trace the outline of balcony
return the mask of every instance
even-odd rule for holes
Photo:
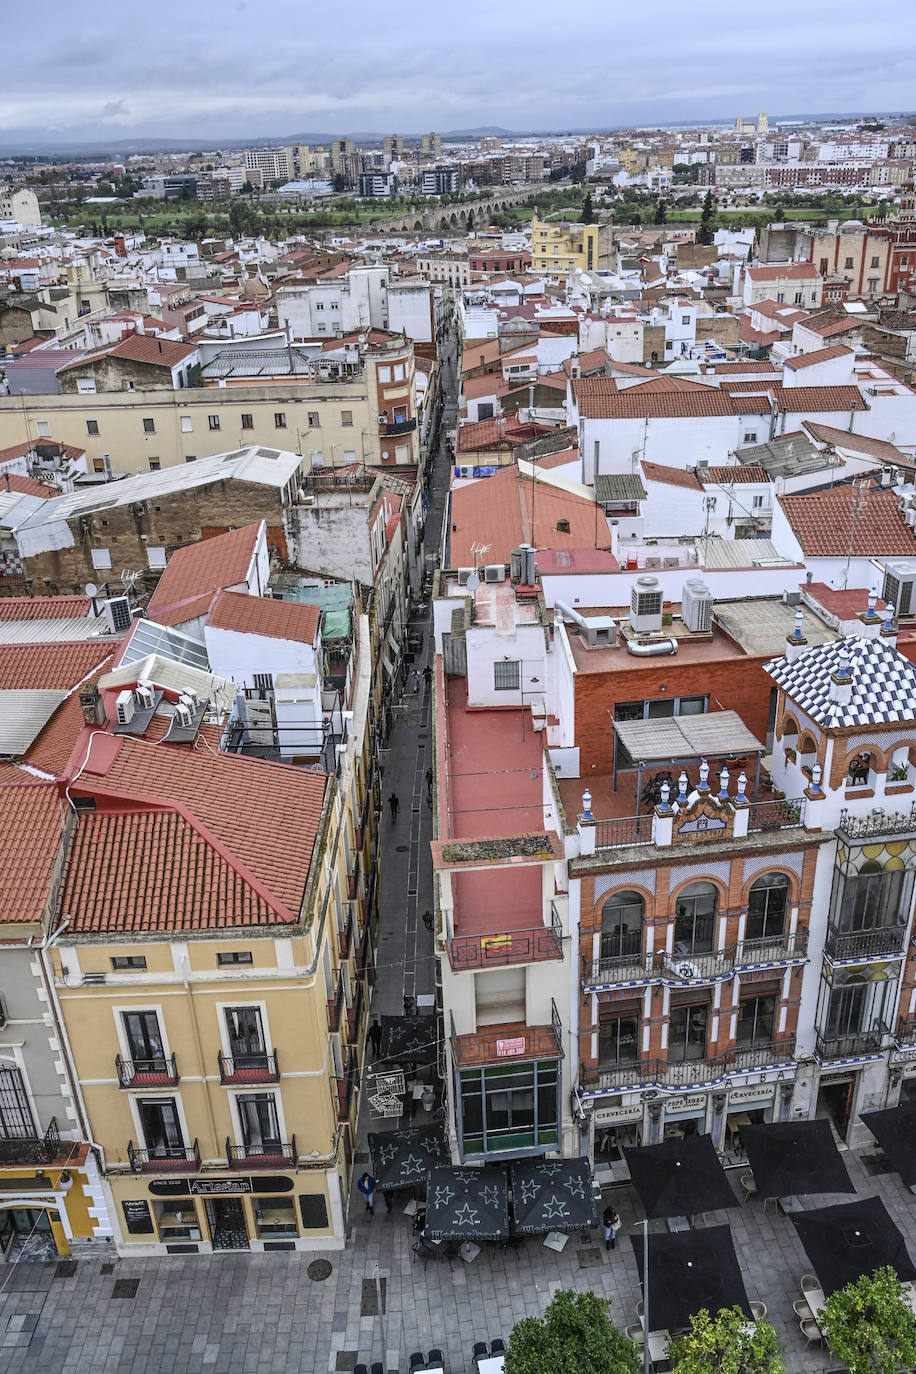
[[[176,1086],[179,1082],[175,1053],[168,1057],[163,1056],[151,1059],[125,1060],[118,1054],[115,1063],[120,1088],[142,1088],[168,1086]]]
[[[4,1136],[0,1137],[0,1165],[44,1165],[66,1160],[71,1157],[74,1147],[73,1142],[61,1140],[56,1120],[53,1117],[44,1135]]]
[[[336,986],[334,994],[327,1002],[328,1025],[330,1032],[338,1032],[341,1024],[341,1018],[345,1002],[343,971],[338,970]]]
[[[893,1037],[896,1047],[900,1050],[907,1050],[916,1048],[916,1015],[899,1017]]]
[[[487,1064],[504,1064],[512,1060],[522,1062],[563,1057],[562,1040],[562,1026],[555,1001],[551,998],[551,1021],[549,1025],[520,1026],[513,1024],[502,1027],[494,1027],[460,1036],[455,1033],[454,1017],[451,1026],[452,1060],[457,1068],[475,1067]]]
[[[349,1121],[351,1111],[353,1095],[359,1079],[357,1055],[351,1046],[346,1053],[343,1076],[335,1078],[337,1102],[337,1118],[340,1123]]]
[[[352,942],[354,924],[352,907],[348,907],[347,916],[343,930],[338,930],[340,958],[343,960],[348,958]]]
[[[828,958],[835,962],[900,957],[904,950],[907,928],[905,924],[890,924],[884,927],[853,931],[841,931],[831,922],[827,930],[824,948]]]
[[[415,416],[404,420],[384,423],[380,428],[386,437],[392,437],[412,432],[417,429],[417,420]]]
[[[264,1051],[227,1056],[220,1051],[217,1055],[221,1084],[226,1086],[271,1083],[279,1081],[280,1076],[276,1052],[268,1052]]]
[[[128,1142],[127,1153],[131,1169],[135,1174],[160,1173],[177,1173],[182,1174],[200,1171],[201,1159],[198,1141],[196,1137],[191,1147],[158,1147],[152,1150],[136,1148],[132,1141]]]
[[[623,817],[598,821],[595,826],[596,838],[596,850],[611,849],[650,843],[652,839],[652,814],[650,812],[641,816]]]
[[[630,946],[614,956],[595,959],[583,958],[582,984],[587,989],[631,982],[669,980],[688,982],[710,980],[727,975],[735,969],[756,967],[805,959],[807,955],[808,931],[803,929],[792,933],[757,938],[736,943],[723,950],[675,955],[662,950],[650,955],[642,951],[642,935],[636,934],[619,943]]]
[[[780,798],[751,802],[748,820],[748,833],[767,831],[775,831],[804,825],[805,809],[805,798],[797,799]]]
[[[837,831],[849,840],[859,840],[891,835],[916,835],[916,803],[913,803],[906,812],[886,812],[883,808],[875,807],[866,815],[851,815],[846,807],[841,812]]]
[[[347,1019],[347,1035],[350,1042],[358,1040],[363,1012],[363,982],[358,980],[355,985],[355,989],[352,1003],[347,1009],[346,1015]]]
[[[656,1059],[638,1059],[629,1063],[602,1067],[583,1065],[580,1069],[580,1083],[585,1090],[615,1092],[650,1086],[683,1088],[720,1082],[729,1075],[793,1063],[795,1056],[794,1039],[790,1037],[758,1044],[734,1047],[720,1055],[673,1062]]]
[[[453,971],[476,969],[547,960],[563,959],[562,924],[555,904],[551,902],[551,924],[527,929],[461,936],[448,935],[447,945],[450,964]]]
[[[821,1063],[858,1056],[874,1055],[880,1052],[884,1046],[884,1041],[889,1032],[882,1022],[876,1022],[872,1029],[835,1036],[828,1036],[816,1031],[816,1056]]]
[[[294,1135],[289,1143],[277,1142],[267,1142],[233,1145],[227,1137],[226,1142],[226,1151],[227,1161],[230,1169],[245,1168],[296,1168],[298,1161],[296,1139]]]

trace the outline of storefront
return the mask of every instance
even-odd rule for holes
[[[120,1254],[188,1254],[227,1250],[264,1252],[324,1248],[336,1245],[329,1193],[321,1185],[338,1188],[337,1175],[315,1170],[315,1174],[300,1176],[271,1174],[225,1177],[149,1177],[114,1178],[110,1180],[118,1204],[121,1233]]]
[[[758,1083],[734,1088],[729,1092],[725,1120],[725,1164],[743,1162],[745,1157],[740,1134],[742,1127],[752,1124],[761,1124],[777,1120],[776,1095],[777,1083]]]
[[[704,1133],[707,1129],[707,1107],[709,1094],[705,1093],[696,1093],[665,1098],[663,1104],[664,1114],[662,1139],[681,1138]]]
[[[61,1142],[62,1151],[73,1155],[66,1168],[60,1163],[43,1167],[11,1166],[0,1169],[0,1254],[7,1263],[24,1255],[31,1260],[43,1260],[71,1254],[74,1244],[103,1238],[110,1234],[100,1181],[87,1145]]]

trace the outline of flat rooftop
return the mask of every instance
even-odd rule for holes
[[[747,655],[769,657],[782,655],[785,651],[786,638],[794,631],[796,610],[802,610],[802,633],[810,646],[831,643],[837,636],[837,632],[832,629],[807,606],[786,605],[780,598],[762,597],[714,603],[714,616],[720,627],[730,635]]]

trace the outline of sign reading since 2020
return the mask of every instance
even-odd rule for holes
[[[524,1054],[526,1045],[526,1038],[524,1036],[504,1039],[497,1039],[496,1044],[496,1053],[498,1057],[512,1057]]]

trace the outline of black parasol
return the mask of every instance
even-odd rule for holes
[[[508,1182],[505,1170],[491,1167],[471,1168],[441,1166],[431,1169],[427,1189],[426,1231],[433,1239],[491,1240],[509,1237],[508,1199]]]
[[[515,1232],[522,1233],[583,1230],[597,1225],[597,1213],[593,1194],[591,1172],[587,1159],[572,1159],[555,1161],[516,1161],[511,1164],[512,1202]]]
[[[791,1214],[800,1238],[824,1291],[827,1295],[887,1264],[894,1268],[902,1280],[916,1279],[916,1269],[912,1264],[902,1235],[879,1198],[872,1197],[852,1202]]]
[[[380,1133],[369,1133],[368,1139],[376,1185],[380,1191],[424,1185],[431,1169],[449,1158],[440,1127],[421,1127],[415,1129],[397,1130]]]
[[[624,1148],[632,1182],[649,1218],[685,1216],[737,1206],[738,1202],[731,1188],[709,1135],[668,1139],[656,1145]]]
[[[861,1114],[860,1118],[865,1124],[893,1165],[905,1184],[911,1188],[916,1182],[916,1101],[903,1103],[894,1108]]]
[[[648,1316],[651,1330],[680,1329],[688,1326],[691,1316],[705,1308],[713,1315],[721,1309],[736,1306],[750,1316],[750,1309],[729,1226],[723,1226],[666,1234],[650,1234],[648,1238]],[[643,1236],[634,1234],[631,1238],[645,1294]]]
[[[759,1195],[765,1197],[780,1197],[799,1194],[855,1192],[855,1186],[837,1149],[829,1122],[825,1119],[808,1120],[745,1125],[741,1129],[740,1138],[747,1155]]]

